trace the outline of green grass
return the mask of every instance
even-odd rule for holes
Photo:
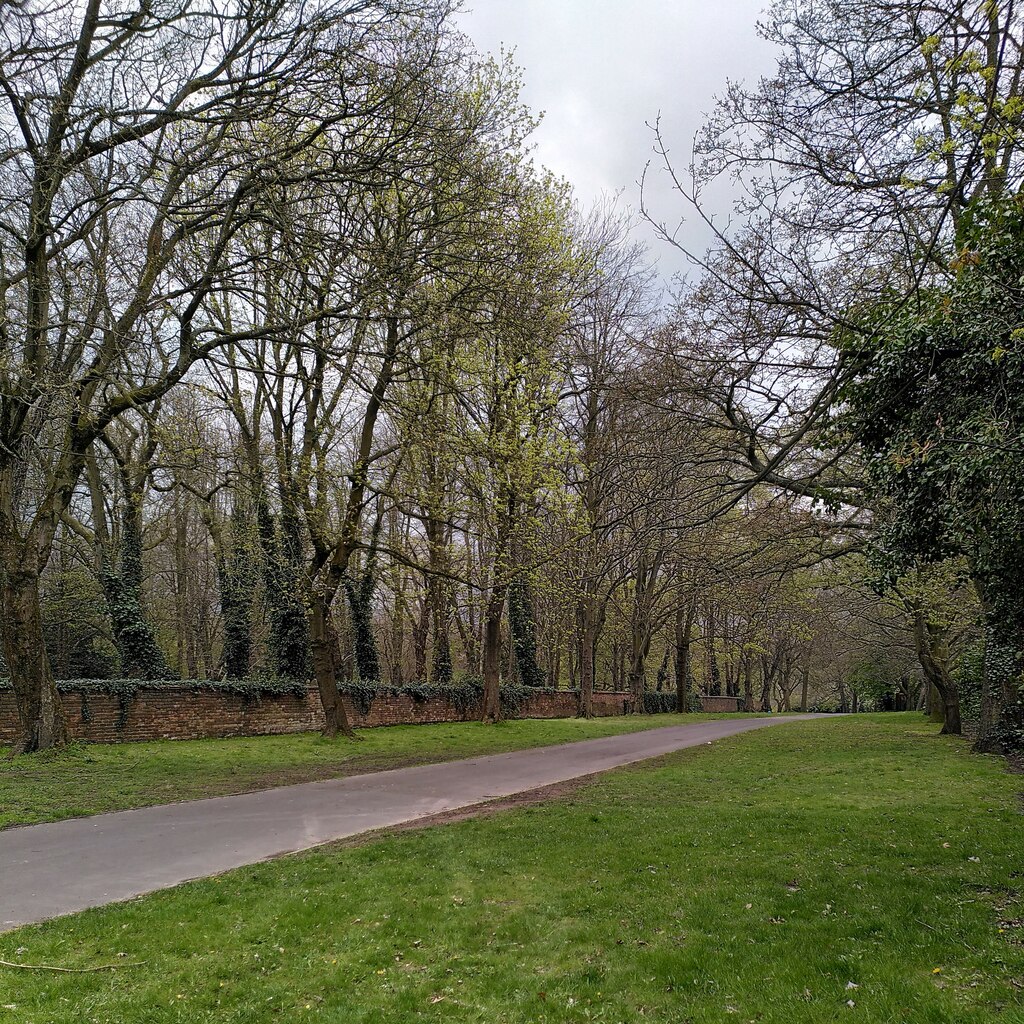
[[[74,745],[67,750],[6,760],[0,747],[0,828],[48,821],[176,801],[246,792],[275,786],[508,751],[722,717],[709,715],[658,715],[579,720],[514,720],[493,727],[474,723],[405,726],[360,730],[358,744],[345,739],[326,740],[314,733],[200,741],[168,741],[105,745]]]
[[[995,759],[970,755],[964,743],[939,737],[917,714],[787,724],[685,751],[649,765],[616,771],[558,801],[348,847],[330,847],[0,937],[0,959],[67,966],[143,960],[144,966],[76,976],[0,969],[1,1022],[89,1021],[98,1024],[313,1021],[335,1024],[426,1022],[774,1022],[788,1024],[852,1021],[960,1024],[1024,1022],[1024,932],[1018,887],[1024,866],[1024,830],[1015,778]]]

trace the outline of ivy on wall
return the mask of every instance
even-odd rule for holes
[[[312,692],[306,680],[266,678],[232,679],[168,679],[154,680],[138,678],[86,679],[61,679],[57,683],[58,692],[80,694],[83,721],[91,721],[88,699],[93,695],[114,696],[119,702],[118,729],[124,728],[132,701],[140,691],[179,690],[228,694],[253,702],[264,696],[289,695],[300,698]],[[460,715],[465,715],[483,699],[483,682],[473,677],[466,677],[458,681],[446,684],[412,683],[398,687],[369,682],[339,682],[339,689],[361,716],[368,715],[376,698],[399,695],[409,696],[416,705],[435,700],[448,700]],[[539,695],[577,696],[579,691],[518,685],[501,687],[502,715],[507,718],[522,717],[530,698]],[[675,711],[675,693],[645,693],[645,713],[669,713]],[[0,690],[11,688],[9,680],[0,678]],[[700,710],[699,699],[695,697],[694,710]]]

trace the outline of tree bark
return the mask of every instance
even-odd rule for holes
[[[588,579],[578,605],[579,613],[579,696],[577,716],[583,718],[594,717],[593,696],[595,687],[596,663],[596,651],[600,633],[603,627],[604,614],[600,607],[595,583]],[[570,658],[570,682],[573,674],[573,663]]]
[[[42,629],[38,573],[31,564],[27,567],[7,564],[2,583],[3,631],[4,654],[13,689],[20,725],[20,735],[14,746],[15,753],[27,753],[65,745],[68,739],[64,712],[45,649]]]
[[[961,711],[957,687],[948,670],[948,646],[944,629],[928,620],[922,608],[916,606],[913,610],[913,629],[916,651],[927,681],[937,692],[942,705],[943,724],[940,734],[951,735],[960,735],[962,731]]]
[[[501,626],[505,597],[505,587],[499,586],[492,591],[487,604],[483,627],[483,683],[484,687],[482,721],[486,723],[495,723],[501,720],[500,684]]]
[[[343,704],[336,677],[335,645],[330,617],[330,606],[322,596],[316,595],[312,598],[309,616],[310,636],[314,674],[324,714],[323,735],[330,738],[337,736],[339,732],[351,739],[355,736]]]
[[[588,621],[584,629],[579,648],[580,669],[579,694],[577,716],[583,718],[591,718],[594,714],[595,653],[598,636],[598,630],[597,623]]]
[[[714,606],[709,602],[708,609],[707,638],[706,643],[708,662],[708,672],[707,691],[710,695],[721,696],[721,678],[715,650],[716,642],[716,619]]]
[[[744,711],[751,713],[755,711],[753,689],[753,654],[747,653],[744,657],[743,675],[744,689]]]
[[[688,602],[679,604],[676,612],[675,625],[675,655],[674,670],[677,700],[676,708],[677,713],[686,714],[690,709],[689,671],[691,636],[692,628],[696,613],[696,600],[692,597]]]

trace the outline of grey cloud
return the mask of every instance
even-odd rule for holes
[[[578,199],[587,206],[603,193],[621,192],[624,202],[635,208],[639,199],[638,181],[648,160],[653,160],[653,137],[646,125],[661,116],[663,129],[681,166],[688,165],[692,142],[705,114],[729,80],[753,81],[773,68],[773,51],[755,32],[763,0],[723,0],[717,4],[688,0],[665,4],[654,0],[470,0],[471,7],[459,15],[458,25],[483,52],[513,48],[524,73],[524,99],[533,110],[547,112],[535,138],[537,160],[573,183]],[[654,165],[648,179],[648,201],[660,217],[674,225],[685,210],[673,195],[667,177]],[[657,242],[649,231],[638,230],[666,278],[687,268],[679,253]],[[690,219],[682,226],[681,237],[692,246],[703,247],[708,233]],[[727,213],[728,196],[722,191],[722,214]]]

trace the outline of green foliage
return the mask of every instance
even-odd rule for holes
[[[666,714],[677,713],[677,695],[675,691],[664,691],[644,691],[643,696],[643,713],[648,714]],[[698,694],[691,692],[688,697],[689,712],[700,712],[704,709]]]
[[[236,493],[231,520],[231,554],[218,559],[218,573],[220,581],[222,612],[224,626],[223,659],[225,670],[229,678],[244,679],[250,672],[252,652],[252,609],[253,593],[257,579],[257,570],[253,554],[252,526],[245,503],[240,493]]]
[[[985,645],[983,641],[979,640],[968,645],[960,654],[952,668],[951,674],[960,698],[962,716],[965,722],[977,723],[980,715],[984,671]]]
[[[464,715],[482,702],[484,687],[482,680],[475,677],[463,677],[457,681],[447,684],[427,684],[416,682],[397,687],[374,683],[354,682],[339,683],[339,689],[342,694],[350,697],[356,710],[363,715],[368,714],[375,698],[385,694],[405,695],[420,703],[436,699],[449,701],[459,714]],[[523,713],[530,696],[537,694],[578,694],[578,691],[557,690],[553,688],[517,686],[501,686],[500,693],[502,716],[509,719],[519,718]]]
[[[533,599],[530,587],[527,581],[521,577],[515,577],[510,584],[508,590],[509,621],[520,679],[525,687],[543,687],[546,681],[544,674],[537,661]]]
[[[171,673],[164,656],[157,643],[152,625],[145,617],[142,610],[137,582],[120,573],[105,573],[102,578],[102,582],[117,648],[119,653],[122,672],[132,672],[145,679],[159,679],[168,677]]]
[[[986,637],[992,653],[985,658],[991,686],[1003,706],[1004,740],[1021,733],[1020,680],[1024,659],[1024,608],[1018,582],[1024,575],[1024,298],[1019,287],[1024,274],[1024,197],[979,203],[970,213],[949,263],[954,276],[949,286],[923,291],[918,304],[880,304],[864,320],[865,333],[844,339],[844,355],[851,373],[843,392],[845,410],[838,421],[862,446],[872,484],[881,500],[878,509],[881,537],[875,557],[884,578],[891,581],[918,562],[965,556],[985,607]]]
[[[301,563],[301,544],[298,534],[298,524],[294,515],[282,514],[280,525],[274,520],[260,482],[257,486],[256,509],[257,529],[262,553],[261,568],[269,616],[270,633],[268,644],[274,674],[283,678],[308,678],[310,667],[310,646],[308,622],[304,606],[299,596],[299,575]]]
[[[356,581],[347,575],[342,579],[349,606],[353,637],[353,645],[358,675],[361,680],[376,680],[380,674],[379,656],[373,626],[373,608],[372,601],[375,588],[375,579],[372,571],[366,571]]]
[[[125,499],[121,520],[122,533],[118,557],[117,572],[103,572],[101,579],[121,664],[121,673],[149,679],[167,678],[172,673],[157,642],[152,625],[146,618],[142,610],[143,552],[141,495],[129,494]]]
[[[42,596],[42,609],[44,640],[55,673],[66,676],[101,678],[118,674],[118,653],[110,638],[104,594],[94,574],[77,567],[51,567],[44,580],[45,586]],[[0,676],[7,674],[0,651]]]
[[[892,666],[886,663],[880,652],[873,652],[872,655],[857,662],[850,671],[847,680],[850,687],[857,691],[862,704],[880,709],[884,707],[891,708],[893,699],[900,685]]]
[[[262,695],[274,695],[291,694],[297,696],[304,696],[309,690],[306,681],[266,678],[233,679],[148,679],[135,678],[75,679],[56,680],[58,691],[63,693],[80,692],[86,695],[91,694],[115,696],[131,700],[140,689],[183,689],[198,692],[205,691],[232,694],[253,700]],[[10,689],[10,679],[0,678],[0,689]]]

